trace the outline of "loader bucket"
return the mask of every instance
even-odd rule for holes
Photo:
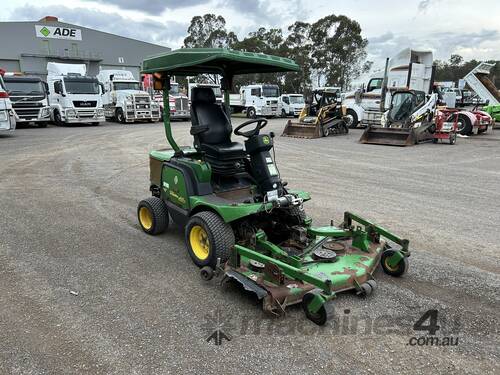
[[[415,145],[417,140],[416,135],[414,130],[410,128],[389,128],[378,126],[369,126],[363,133],[360,139],[360,143],[376,144],[385,145],[404,146],[408,146]]]
[[[320,124],[295,123],[289,120],[286,125],[284,130],[282,136],[294,137],[299,138],[306,138],[310,139],[315,138],[319,138],[323,136],[321,126]]]

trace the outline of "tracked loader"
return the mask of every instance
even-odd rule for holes
[[[331,135],[348,134],[348,127],[344,119],[346,112],[345,107],[341,105],[341,100],[337,90],[317,89],[312,92],[310,103],[306,105],[299,116],[298,122],[288,121],[282,134],[283,136],[303,138],[316,138],[325,137]]]

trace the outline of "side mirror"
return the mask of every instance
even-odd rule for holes
[[[47,83],[48,82],[43,82],[43,84],[46,95],[49,95],[49,87]]]
[[[164,74],[160,72],[155,72],[157,73],[153,73],[153,89],[163,91],[164,89],[169,90],[170,90],[170,80],[169,76],[165,75]]]
[[[99,86],[101,91],[101,95],[104,95],[105,91],[105,87],[103,83],[99,83]]]

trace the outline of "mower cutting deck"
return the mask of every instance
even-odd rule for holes
[[[150,152],[150,188],[152,196],[140,202],[137,210],[140,225],[145,232],[153,235],[166,231],[170,218],[184,228],[187,250],[194,263],[201,268],[200,274],[206,281],[216,276],[235,280],[262,299],[264,310],[280,316],[290,304],[302,303],[306,316],[318,325],[325,324],[331,309],[331,301],[338,293],[353,290],[362,295],[369,295],[377,287],[373,274],[379,263],[387,274],[400,277],[408,268],[408,241],[398,237],[383,228],[351,213],[345,213],[343,221],[339,226],[314,227],[302,204],[311,198],[307,192],[290,189],[282,180],[270,152],[274,146],[274,134],[260,134],[267,124],[265,118],[246,121],[234,129],[234,134],[247,138],[243,144],[231,141],[232,126],[227,108],[228,92],[234,74],[297,71],[299,67],[291,60],[259,54],[218,49],[182,49],[144,60],[144,73],[153,73],[155,89],[164,89],[164,100],[168,100],[168,87],[171,75],[193,75],[201,73],[214,73],[222,75],[226,106],[217,104],[211,88],[195,88],[192,92],[191,133],[194,139],[194,147],[179,147],[172,137],[168,110],[163,114],[167,139],[173,149]]]

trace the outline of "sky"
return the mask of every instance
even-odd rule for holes
[[[47,15],[57,16],[62,21],[155,43],[175,49],[181,46],[192,16],[210,13],[223,16],[226,20],[227,29],[235,32],[240,39],[260,27],[279,28],[286,32],[288,26],[298,20],[311,23],[329,14],[345,15],[359,22],[362,29],[362,35],[369,40],[367,51],[369,60],[374,61],[374,67],[382,66],[384,60],[404,48],[429,49],[433,51],[435,59],[447,60],[451,54],[460,54],[467,60],[474,58],[478,60],[500,59],[500,0],[463,1],[459,0],[376,0],[155,0],[48,0],[38,1],[16,0],[3,0],[0,21],[35,21]]]

